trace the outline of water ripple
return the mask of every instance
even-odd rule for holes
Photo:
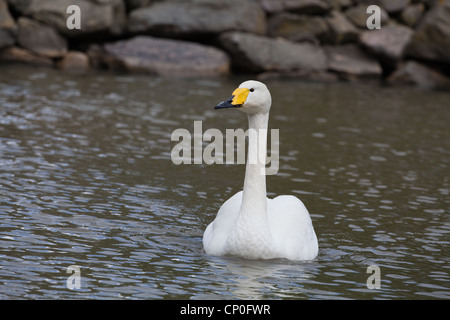
[[[216,113],[210,107],[236,85],[232,80],[194,81],[107,75],[90,75],[82,79],[69,77],[57,72],[26,69],[18,71],[4,67],[0,76],[0,268],[0,298],[37,299],[57,298],[182,299],[334,299],[449,298],[449,223],[448,140],[448,94],[396,90],[400,98],[391,100],[389,89],[383,89],[389,98],[369,102],[367,89],[340,85],[325,87],[311,84],[275,82],[270,84],[274,100],[270,127],[280,128],[280,169],[278,175],[268,177],[268,195],[293,194],[301,198],[310,211],[319,240],[320,250],[318,258],[312,262],[268,261],[249,261],[228,257],[209,257],[204,254],[201,240],[204,229],[214,217],[221,203],[242,187],[244,165],[174,165],[170,160],[170,133],[178,127],[192,128],[192,120],[206,120],[210,128],[243,127],[247,124],[241,113]],[[78,291],[66,287],[67,266],[80,266],[83,284]],[[371,291],[366,285],[368,265],[378,265],[381,270],[381,289]],[[313,107],[292,104],[306,99]],[[394,119],[401,115],[401,122]]]

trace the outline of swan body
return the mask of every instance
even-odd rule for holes
[[[263,259],[284,258],[292,260],[312,260],[318,255],[318,242],[308,210],[300,200],[294,196],[288,195],[282,195],[272,199],[266,198],[265,160],[266,151],[268,117],[271,104],[270,92],[264,84],[257,81],[250,80],[242,83],[233,93],[231,98],[219,104],[215,109],[230,108],[236,108],[247,113],[250,129],[256,129],[257,135],[249,135],[248,154],[248,159],[258,159],[255,163],[247,161],[243,190],[238,192],[224,203],[219,210],[215,220],[208,225],[203,236],[203,246],[207,254],[216,256],[231,255],[251,259]]]

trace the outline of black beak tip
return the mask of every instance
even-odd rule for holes
[[[239,107],[242,105],[236,105],[232,104],[234,96],[232,96],[227,100],[220,103],[218,105],[213,108],[215,109],[219,109],[230,108]]]

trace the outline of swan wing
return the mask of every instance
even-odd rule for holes
[[[240,191],[226,201],[220,208],[214,221],[209,224],[204,233],[203,238],[203,245],[207,254],[220,256],[226,254],[226,242],[238,215],[242,200],[242,191]]]
[[[268,220],[271,233],[275,243],[282,258],[294,260],[310,260],[315,258],[318,253],[318,242],[309,213],[301,200],[294,196],[287,195],[283,195],[272,199],[268,199]]]

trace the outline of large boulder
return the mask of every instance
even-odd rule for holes
[[[104,45],[105,55],[103,59],[105,64],[110,68],[122,70],[130,72],[155,74],[163,76],[184,76],[188,77],[199,76],[213,76],[225,74],[229,72],[229,60],[227,55],[218,49],[207,46],[180,40],[159,39],[148,36],[137,36],[131,39],[114,42]]]
[[[228,51],[232,58],[232,63],[235,68],[245,71],[253,72],[274,71],[311,70],[326,70],[326,57],[322,48],[306,43],[295,43],[282,39],[276,39],[240,32],[230,32],[221,35],[219,40],[222,46]]]
[[[412,37],[414,32],[411,28],[399,24],[392,23],[379,29],[369,30],[362,33],[360,37],[360,42],[365,48],[376,56],[377,56],[381,63],[388,68],[394,68],[403,58],[405,49]]]
[[[389,14],[395,14],[401,12],[410,2],[410,0],[378,0],[380,6],[384,8]],[[378,4],[376,2],[375,0],[374,4]]]
[[[429,11],[425,15],[421,22],[420,22],[412,39],[406,50],[406,54],[411,57],[414,57],[419,59],[450,63],[450,0],[445,0],[443,1],[436,1],[434,7]]]
[[[328,42],[334,44],[339,44],[353,42],[357,40],[359,35],[359,31],[353,24],[349,22],[345,15],[338,11],[333,11],[330,16],[326,18],[327,24],[328,22],[330,33],[329,31]]]
[[[24,17],[20,17],[18,21],[18,44],[27,49],[37,54],[51,58],[58,58],[63,56],[67,52],[68,48],[67,40],[58,33],[54,28]]]
[[[282,37],[292,41],[304,41],[310,38],[316,39],[319,41],[324,41],[328,33],[328,25],[323,17],[319,16],[303,15],[288,13],[279,13],[281,14],[276,14],[271,17],[268,22],[268,32],[271,37]]]
[[[75,36],[98,34],[108,34],[117,35],[121,33],[125,25],[126,17],[125,6],[123,0],[64,0],[8,0],[10,4],[15,10],[24,15],[54,27],[63,34],[70,37]],[[67,29],[67,19],[71,15],[67,13],[67,8],[71,5],[76,5],[80,7],[81,15],[81,29]]]
[[[79,72],[84,72],[89,69],[90,64],[89,63],[89,57],[84,52],[74,51],[70,51],[55,65],[60,69],[73,71],[78,73]]]
[[[261,5],[266,12],[271,13],[275,13],[279,12],[288,11],[297,13],[302,14],[324,14],[330,10],[331,6],[329,2],[325,0],[261,0]]]
[[[176,37],[217,34],[228,31],[242,31],[260,34],[265,33],[266,29],[265,13],[256,2],[233,0],[215,1],[217,0],[198,0],[193,2],[183,1],[175,1],[155,3],[153,5],[135,10],[130,13],[128,25],[128,30],[133,33],[142,33],[162,35],[172,37]]]
[[[325,46],[325,50],[328,58],[328,70],[338,73],[340,77],[347,79],[351,79],[363,77],[381,77],[382,73],[382,69],[377,60],[360,49],[357,45],[351,44],[345,44],[347,45],[333,46]]]
[[[407,85],[414,85],[419,87],[431,89],[435,89],[450,90],[450,79],[437,71],[421,63],[411,60],[402,64],[395,72],[391,74],[387,80],[388,83],[394,85],[394,84]]]
[[[3,62],[23,63],[32,65],[49,67],[53,67],[53,62],[51,58],[41,56],[26,49],[14,46],[6,48],[0,50],[0,61]]]
[[[410,27],[416,27],[418,23],[422,17],[425,11],[425,5],[422,3],[415,3],[417,4],[412,4],[403,9],[400,16],[400,19],[402,23]]]
[[[17,26],[8,9],[8,6],[5,0],[0,0],[0,48],[11,46],[15,43],[15,39],[17,31]]]

